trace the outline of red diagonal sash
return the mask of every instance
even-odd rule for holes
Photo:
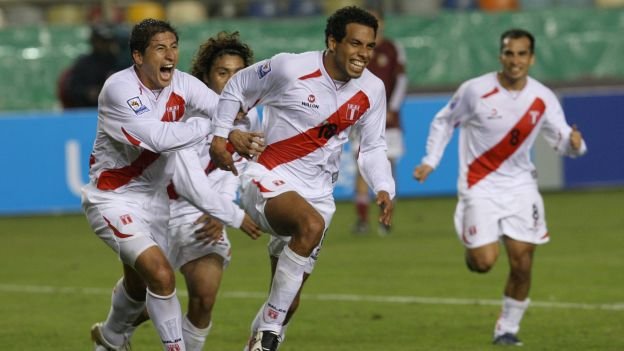
[[[286,139],[274,143],[267,146],[265,150],[259,157],[258,162],[262,164],[270,170],[280,165],[305,156],[326,145],[330,138],[339,133],[355,123],[370,107],[370,103],[367,96],[364,92],[359,91],[330,116],[320,124],[306,131]]]
[[[493,172],[518,149],[531,133],[543,115],[545,109],[545,105],[542,99],[536,98],[526,112],[511,130],[505,135],[501,141],[473,161],[468,168],[468,175],[467,179],[469,188],[473,186],[492,172]]]

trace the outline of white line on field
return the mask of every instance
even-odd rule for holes
[[[303,294],[302,298],[311,300],[330,301],[367,302],[403,304],[455,305],[489,305],[500,306],[501,300],[483,299],[451,298],[407,296],[382,296],[366,295],[344,294]],[[64,287],[25,285],[0,284],[0,292],[9,293],[52,294],[74,294],[97,295],[109,295],[112,289],[96,288]],[[624,303],[597,304],[561,302],[531,301],[531,307],[571,309],[624,311]],[[220,298],[257,299],[262,299],[266,298],[266,293],[256,292],[234,291],[220,293]],[[186,290],[178,290],[179,296],[187,296]]]

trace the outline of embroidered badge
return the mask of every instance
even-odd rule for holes
[[[149,111],[149,110],[142,102],[138,96],[127,100],[127,102],[130,108],[134,111],[136,115],[139,115]]]
[[[270,60],[267,60],[264,64],[259,66],[257,70],[257,71],[259,78],[260,79],[261,79],[267,75],[271,70]]]

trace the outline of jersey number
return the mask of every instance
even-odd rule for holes
[[[510,133],[511,136],[510,141],[509,141],[512,146],[514,146],[518,144],[520,140],[520,130],[516,128],[514,128]]]
[[[334,136],[337,132],[338,127],[336,124],[332,123],[328,123],[323,125],[319,128],[318,137],[318,138],[322,138],[329,139]]]

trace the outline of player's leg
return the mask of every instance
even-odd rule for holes
[[[465,262],[468,269],[473,272],[482,273],[488,272],[495,264],[499,255],[499,242],[500,230],[497,219],[501,217],[496,203],[488,199],[477,199],[461,198],[457,205],[455,213],[454,222],[457,235],[461,241],[465,248]]]
[[[185,343],[188,351],[198,351],[202,350],[212,325],[212,312],[220,285],[222,278],[224,263],[224,258],[216,254],[210,254],[184,264],[180,269],[185,279],[189,296],[188,309],[182,325]]]
[[[369,231],[368,215],[370,202],[369,191],[368,185],[358,171],[356,171],[355,188],[355,206],[357,219],[353,229],[353,232],[357,234],[363,234]]]
[[[512,197],[509,201],[510,214],[500,223],[505,234],[503,241],[507,252],[510,268],[504,292],[502,307],[499,318],[496,323],[494,333],[494,342],[498,344],[510,344],[517,345],[521,344],[517,336],[523,316],[530,303],[529,295],[534,253],[538,244],[542,244],[548,242],[548,237],[544,214],[543,200],[536,189],[532,191],[527,191]]]

